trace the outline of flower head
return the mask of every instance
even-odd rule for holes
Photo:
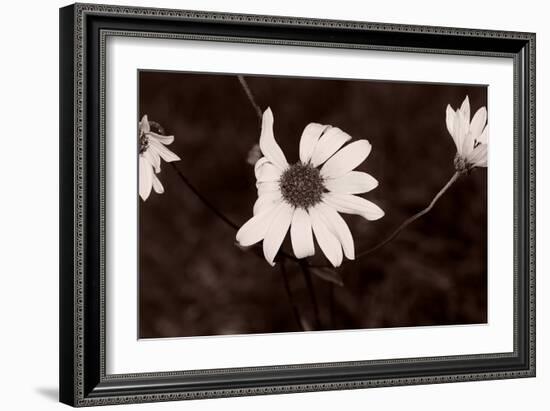
[[[354,194],[365,193],[377,187],[378,181],[365,172],[353,171],[370,155],[371,145],[367,140],[358,140],[346,145],[352,137],[337,127],[312,123],[306,126],[301,137],[299,149],[300,161],[290,165],[275,139],[273,129],[274,118],[270,107],[263,114],[259,146],[263,156],[255,163],[258,197],[253,209],[254,216],[241,227],[236,236],[238,243],[243,246],[250,246],[263,240],[264,257],[272,266],[276,255],[289,229],[292,247],[297,259],[315,255],[313,233],[319,246],[334,267],[341,265],[344,255],[349,259],[355,258],[353,237],[346,223],[339,213],[357,214],[369,220],[377,220],[385,214],[376,204]]]
[[[470,105],[468,96],[467,95],[460,108],[455,111],[448,104],[446,111],[446,122],[447,128],[455,143],[457,150],[454,162],[457,172],[461,173],[466,173],[470,171],[475,167],[487,167],[488,134],[487,119],[487,110],[484,106],[477,110],[470,122]]]
[[[161,171],[161,158],[167,162],[177,161],[181,159],[178,156],[164,146],[171,144],[174,140],[174,136],[167,136],[162,134],[162,130],[157,126],[159,133],[151,131],[151,126],[156,123],[149,122],[147,115],[144,115],[139,123],[139,194],[143,201],[147,200],[153,188],[158,195],[163,193],[164,189],[160,181],[156,175]]]

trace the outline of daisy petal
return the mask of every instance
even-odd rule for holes
[[[485,107],[481,107],[475,114],[472,121],[469,125],[469,131],[464,138],[462,151],[466,156],[470,154],[474,148],[475,141],[479,138],[482,133],[484,127],[486,122],[487,116],[487,112]]]
[[[299,155],[301,162],[305,163],[309,162],[317,144],[320,137],[330,126],[318,124],[319,123],[309,123],[304,129],[300,140],[299,151]]]
[[[174,139],[174,135],[170,135],[168,136],[159,134],[152,132],[148,132],[150,133],[147,133],[149,138],[153,138],[165,145],[169,145],[173,143]]]
[[[152,181],[153,171],[152,166],[146,159],[139,155],[139,194],[143,201],[147,200],[150,194],[152,186]]]
[[[163,194],[164,192],[164,188],[162,184],[156,175],[153,172],[152,177],[152,185],[155,192],[159,194]]]
[[[179,161],[180,159],[177,155],[164,146],[163,144],[158,141],[154,139],[149,139],[149,150],[154,149],[160,156],[164,161],[168,162]]]
[[[368,220],[378,220],[384,216],[384,211],[379,207],[373,203],[363,198],[354,195],[334,193],[329,192],[324,195],[323,200],[326,204],[334,208],[335,210],[343,213],[360,215],[361,216]]]
[[[253,210],[253,214],[256,215],[266,210],[271,208],[279,203],[282,199],[281,195],[279,191],[269,192],[265,193],[258,197],[254,205]]]
[[[486,124],[487,118],[487,111],[485,107],[481,107],[474,115],[471,122],[470,127],[470,132],[474,139],[478,139],[482,133]]]
[[[159,155],[156,151],[147,149],[142,154],[141,152],[141,156],[145,158],[154,168],[156,173],[160,172],[161,168],[161,160]]]
[[[292,219],[294,211],[294,207],[285,202],[281,202],[279,206],[277,206],[277,210],[266,234],[263,243],[263,249],[264,255],[268,263],[273,266],[275,265],[274,260],[289,229]]]
[[[352,235],[348,226],[342,217],[335,210],[324,203],[320,203],[317,207],[326,225],[338,239],[340,242],[346,257],[351,260],[355,259],[354,243]]]
[[[457,149],[457,151],[459,147],[457,139],[455,136],[454,129],[454,125],[456,117],[457,116],[455,112],[451,107],[450,105],[447,105],[446,112],[446,121],[447,129],[453,140]]]
[[[150,131],[150,126],[148,120],[148,116],[146,115],[144,115],[140,121],[139,124],[140,132],[145,133],[149,133]]]
[[[261,196],[267,193],[272,192],[279,192],[280,190],[279,182],[260,182],[256,184],[257,188],[258,196]]]
[[[316,207],[313,207],[308,210],[311,220],[312,228],[320,248],[333,266],[337,267],[341,265],[343,258],[342,248],[339,241],[336,237],[328,228],[320,215],[320,213]]]
[[[464,151],[464,141],[467,131],[469,124],[468,120],[466,120],[462,111],[458,110],[456,113],[454,124],[454,129],[452,134],[456,144],[457,148],[457,152],[461,155],[467,155]]]
[[[267,209],[248,220],[239,230],[236,235],[236,241],[242,246],[250,246],[264,239],[264,238],[273,218],[275,213],[278,209],[278,205],[276,205],[271,208]]]
[[[305,258],[314,255],[315,251],[310,217],[306,210],[302,208],[296,208],[293,215],[290,232],[291,236],[291,241],[294,253],[297,258]]]
[[[470,105],[469,98],[470,97],[466,96],[460,108],[460,112],[461,112],[468,123],[469,125],[470,119]],[[467,129],[466,132],[468,131]]]
[[[329,191],[334,192],[348,194],[357,194],[369,192],[378,186],[378,181],[370,175],[364,172],[354,171],[350,171],[350,172],[340,177],[332,179],[327,179],[323,182],[325,186]]]
[[[468,158],[468,161],[477,167],[487,167],[487,161],[488,145],[486,144],[480,144],[473,150],[471,154]]]
[[[279,181],[282,171],[271,163],[266,163],[261,167],[259,171],[259,175],[257,177],[258,182]]]
[[[481,143],[482,144],[488,144],[488,126],[486,126],[480,136],[478,137],[477,142]]]
[[[310,161],[314,167],[316,167],[324,163],[328,159],[347,142],[351,140],[351,136],[340,129],[336,127],[332,127],[321,136],[316,146]]]
[[[474,148],[475,140],[475,139],[471,132],[469,132],[464,136],[462,144],[463,144],[462,151],[463,155],[467,157],[468,156],[470,155]]]
[[[265,164],[269,163],[269,160],[265,157],[260,157],[262,158],[258,159],[254,166],[255,174],[256,179],[258,179],[261,169]]]
[[[325,163],[321,169],[321,175],[326,178],[336,178],[341,176],[356,168],[359,165],[367,158],[370,153],[372,146],[367,140],[358,140],[346,146],[340,150]]]
[[[262,124],[260,140],[260,148],[265,157],[267,157],[271,162],[282,170],[286,168],[288,164],[284,154],[275,140],[273,129],[274,118],[271,110],[269,107],[264,113],[262,119]]]

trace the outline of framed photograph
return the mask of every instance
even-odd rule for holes
[[[80,4],[60,9],[60,148],[61,152],[60,401],[81,406],[528,377],[535,376],[535,34],[527,33]]]

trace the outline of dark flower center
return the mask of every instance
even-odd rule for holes
[[[145,133],[140,133],[139,142],[139,154],[141,154],[147,150],[149,146],[149,139]]]
[[[147,150],[149,146],[149,138],[144,132],[143,134],[140,130],[139,143],[139,154],[141,154]],[[153,121],[149,121],[149,126],[151,131],[156,132],[156,133],[161,135],[165,135],[165,131],[163,127],[157,122]]]
[[[318,169],[308,164],[298,162],[290,167],[282,173],[280,180],[280,189],[283,197],[287,202],[296,207],[307,209],[320,202],[325,189],[322,178]]]
[[[474,167],[467,159],[457,153],[454,159],[454,163],[455,169],[459,174],[467,174],[471,173],[471,172]]]

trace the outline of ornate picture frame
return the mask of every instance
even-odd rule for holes
[[[529,33],[281,17],[84,4],[76,4],[60,9],[60,211],[61,215],[60,296],[60,401],[73,406],[85,406],[268,394],[529,377],[535,377],[535,34]],[[107,374],[106,369],[106,252],[105,235],[108,228],[105,206],[106,190],[105,98],[106,82],[106,39],[112,36],[280,45],[458,56],[477,56],[507,59],[513,61],[514,165],[514,218],[510,223],[514,226],[513,351],[462,355],[368,360],[358,358],[354,361],[193,370],[193,369],[125,374]]]

